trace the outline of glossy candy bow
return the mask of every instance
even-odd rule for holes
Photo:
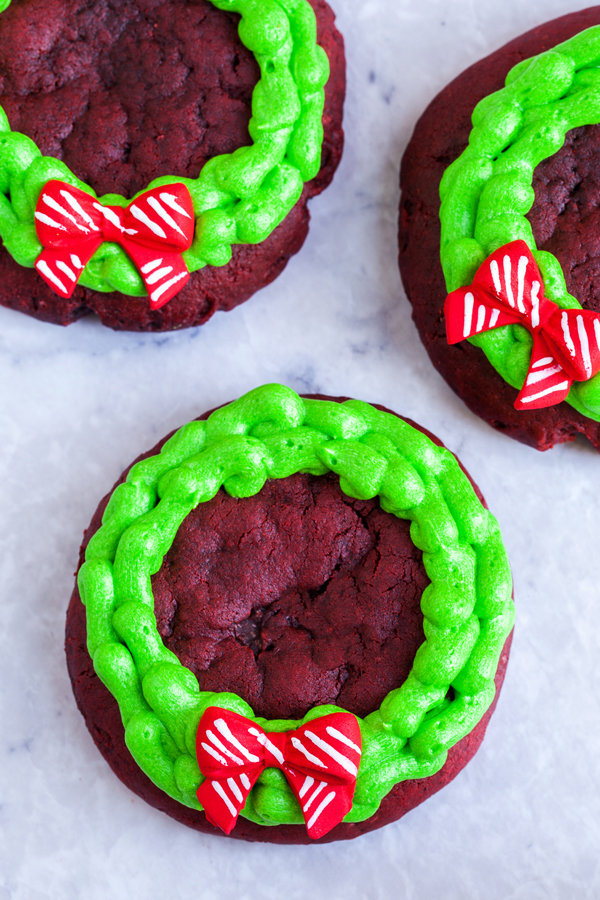
[[[587,381],[600,370],[600,314],[579,309],[563,309],[543,296],[543,281],[536,263],[526,243],[520,240],[505,245],[488,257],[478,270],[472,285],[452,292],[446,299],[445,308],[447,339],[450,344],[503,325],[520,324],[527,328],[533,336],[533,348],[527,377],[514,405],[518,410],[542,408],[554,405],[565,399],[574,381]]]
[[[336,713],[316,718],[294,731],[280,733],[266,732],[252,720],[219,707],[209,707],[201,718],[197,734],[197,756],[200,769],[206,778],[196,793],[208,819],[228,834],[233,828],[251,790],[264,768],[275,767],[283,771],[301,807],[309,836],[315,839],[325,835],[351,810],[362,746],[360,730],[356,718],[348,713]]]
[[[158,309],[170,300],[187,282],[190,274],[180,253],[190,247],[193,239],[195,222],[191,196],[184,184],[171,184],[146,191],[124,208],[101,205],[94,197],[62,181],[50,180],[42,190],[35,209],[35,224],[38,237],[44,249],[35,262],[35,268],[53,290],[65,299],[70,297],[84,268],[103,241],[119,243],[131,258],[140,272],[149,295],[151,308]]]

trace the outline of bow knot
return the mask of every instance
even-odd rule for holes
[[[233,828],[251,790],[265,767],[275,767],[283,771],[301,807],[309,836],[314,839],[321,837],[338,824],[351,809],[362,748],[360,730],[356,718],[348,713],[336,713],[317,718],[290,732],[266,732],[260,725],[245,717],[218,707],[208,707],[200,721],[197,734],[197,756],[200,769],[205,778],[197,793],[209,820],[228,834]]]
[[[195,221],[191,196],[184,184],[175,184],[154,188],[139,195],[126,207],[103,205],[92,196],[62,181],[52,180],[44,185],[36,206],[35,221],[37,235],[44,248],[35,263],[35,268],[53,290],[65,299],[71,297],[81,273],[100,245],[105,241],[119,244],[131,258],[140,272],[149,295],[151,308],[157,310],[179,292],[189,278],[189,272],[181,254],[192,245]]]
[[[600,314],[580,309],[563,309],[543,295],[543,280],[532,254],[524,241],[518,240],[505,245],[488,257],[476,272],[472,285],[454,291],[447,297],[444,308],[448,343],[452,344],[503,325],[520,324],[529,330],[533,338],[532,356],[525,382],[514,404],[518,410],[544,408],[558,403],[566,398],[574,381],[587,381],[600,370]]]

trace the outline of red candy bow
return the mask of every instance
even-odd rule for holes
[[[314,839],[320,838],[338,824],[351,809],[362,746],[360,730],[356,718],[348,713],[335,713],[312,720],[294,731],[282,733],[266,732],[252,720],[222,708],[210,707],[202,715],[197,734],[197,756],[200,769],[206,779],[196,793],[209,820],[228,834],[233,828],[251,790],[264,768],[275,767],[283,771],[301,807],[309,836]]]
[[[600,314],[578,309],[564,310],[543,296],[543,280],[526,242],[519,240],[505,245],[488,257],[478,270],[471,286],[456,290],[447,297],[445,304],[447,339],[450,344],[503,325],[518,323],[527,328],[533,336],[533,350],[525,383],[514,404],[517,409],[536,409],[554,405],[566,398],[574,381],[587,381],[600,370]]]
[[[35,268],[53,290],[64,298],[70,298],[85,266],[102,242],[109,241],[120,244],[140,271],[149,295],[151,308],[158,309],[170,300],[189,280],[189,271],[180,253],[192,245],[195,221],[191,196],[184,184],[173,184],[152,189],[139,196],[125,208],[101,205],[94,197],[62,181],[50,180],[42,190],[35,209],[35,228],[44,249],[36,261]]]

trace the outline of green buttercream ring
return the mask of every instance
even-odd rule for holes
[[[468,148],[446,169],[440,185],[441,259],[448,293],[470,284],[479,265],[498,248],[517,239],[524,240],[532,251],[544,279],[545,296],[563,308],[582,308],[580,303],[568,293],[560,262],[551,253],[537,250],[530,224],[526,217],[535,199],[532,183],[535,166],[562,148],[567,131],[580,126],[600,123],[600,26],[593,26],[552,49],[518,64],[509,71],[504,88],[484,98],[474,109]],[[532,337],[521,326],[504,326],[468,339],[481,350],[506,382],[518,389],[523,388],[532,351]],[[588,381],[575,383],[565,401],[589,418],[600,422],[600,373]]]
[[[264,241],[289,213],[302,193],[303,183],[312,180],[320,170],[323,127],[324,87],[329,77],[329,64],[325,51],[316,43],[317,29],[315,14],[308,0],[209,0],[218,8],[240,14],[239,35],[243,44],[254,54],[262,74],[254,89],[249,130],[253,144],[209,160],[196,179],[165,176],[153,180],[144,190],[174,183],[184,184],[191,194],[196,220],[195,239],[183,256],[190,273],[207,265],[224,266],[231,260],[233,244],[255,244]],[[77,178],[62,161],[42,156],[35,143],[25,135],[11,131],[7,117],[0,106],[0,236],[6,248],[18,264],[32,268],[43,248],[35,232],[34,210],[43,185],[51,179],[60,179],[96,197],[94,190]],[[93,290],[107,292],[116,290],[135,297],[147,295],[136,267],[121,246],[104,241],[85,268],[78,283]],[[98,198],[102,204],[125,206],[130,201],[115,193]],[[10,0],[0,0],[0,13],[10,5]]]
[[[512,580],[497,521],[481,504],[455,457],[404,421],[360,401],[334,402],[302,399],[288,387],[267,384],[215,412],[205,421],[190,422],[167,441],[159,454],[137,463],[111,496],[101,526],[90,541],[77,579],[87,618],[87,646],[97,674],[119,703],[127,746],[140,767],[160,789],[181,803],[200,810],[195,794],[202,780],[195,756],[196,729],[206,707],[218,705],[254,719],[268,731],[284,731],[340,709],[333,706],[315,707],[300,721],[255,718],[249,705],[235,694],[200,692],[196,677],[164,646],[156,624],[151,576],[158,572],[184,518],[200,503],[209,501],[222,486],[232,496],[242,498],[259,493],[267,478],[284,478],[299,471],[319,475],[332,471],[340,476],[340,488],[349,496],[365,500],[378,496],[383,510],[411,521],[411,539],[423,553],[424,567],[431,582],[422,595],[425,637],[406,682],[387,695],[380,709],[359,720],[364,745],[353,808],[343,821],[356,822],[369,818],[396,783],[435,774],[444,764],[448,750],[473,729],[493,702],[498,658],[513,624]],[[302,823],[300,809],[281,773],[265,769],[241,814],[262,825]]]

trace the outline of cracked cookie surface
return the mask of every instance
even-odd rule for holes
[[[331,474],[319,477],[298,474],[279,481],[269,481],[256,496],[237,501],[221,490],[210,503],[200,505],[185,518],[159,572],[152,579],[158,627],[167,647],[197,675],[201,690],[230,691],[241,695],[264,718],[300,718],[313,706],[333,703],[364,717],[379,706],[388,692],[406,680],[416,652],[424,638],[420,598],[429,581],[422,566],[422,554],[410,540],[410,523],[381,511],[378,500],[357,501],[342,494],[337,476]]]
[[[569,293],[576,297],[585,309],[600,311],[600,125],[589,125],[574,129],[567,133],[565,143],[559,151],[536,167],[533,180],[535,202],[528,216],[538,248],[553,253],[560,262]]]

